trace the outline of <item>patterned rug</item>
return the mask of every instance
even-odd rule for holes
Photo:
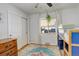
[[[25,55],[30,56],[55,56],[55,53],[50,50],[51,49],[45,48],[40,47],[38,48],[34,48]]]

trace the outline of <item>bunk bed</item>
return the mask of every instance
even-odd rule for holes
[[[79,56],[79,28],[72,28],[70,29],[66,29],[64,35],[64,47],[63,45],[64,49],[64,56]]]

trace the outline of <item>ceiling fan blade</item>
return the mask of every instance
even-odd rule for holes
[[[47,3],[48,6],[51,7],[53,6],[52,3]]]
[[[38,2],[35,6],[35,8],[38,8],[39,3]]]

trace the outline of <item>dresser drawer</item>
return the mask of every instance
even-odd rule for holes
[[[0,53],[1,53],[7,50],[8,48],[8,44],[6,43],[2,43],[4,44],[0,44]]]
[[[16,53],[13,54],[9,56],[18,56],[18,54]]]
[[[14,40],[1,44],[0,45],[0,53],[1,53],[10,49],[11,49],[11,48],[16,46],[16,40]]]
[[[10,50],[9,51],[9,56],[13,55],[15,52],[17,55],[17,47],[15,47]]]
[[[9,49],[16,46],[17,45],[16,40],[14,40],[7,43],[8,46],[7,49]]]
[[[13,48],[7,51],[0,54],[0,56],[15,56],[13,55],[14,53],[17,54],[17,47],[13,47]]]

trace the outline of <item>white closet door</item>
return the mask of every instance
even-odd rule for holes
[[[17,40],[18,44],[18,49],[22,48],[23,44],[23,38],[22,29],[22,25],[23,23],[21,17],[19,17],[17,25],[18,25],[17,29],[18,28],[17,32],[18,34],[18,38],[17,36],[18,40],[18,42]]]
[[[9,37],[13,38],[17,38],[18,34],[17,30],[18,32],[18,17],[16,15],[9,13],[8,14],[8,25],[9,31],[8,29],[9,35],[8,33]]]
[[[8,14],[8,19],[9,31],[9,37],[13,38],[17,38],[18,49],[22,48],[26,43],[27,45],[27,41],[26,30],[26,26],[27,28],[26,24],[26,20],[19,16],[11,13]]]
[[[22,22],[23,22],[22,27],[22,31],[23,39],[23,43],[24,45],[27,44],[28,40],[27,42],[27,25],[26,27],[27,23],[25,19],[23,19]]]
[[[17,38],[18,49],[22,47],[22,43],[21,45],[22,41],[22,22],[20,17],[14,14],[10,13],[8,13],[8,20],[9,32],[9,37],[13,38]]]

